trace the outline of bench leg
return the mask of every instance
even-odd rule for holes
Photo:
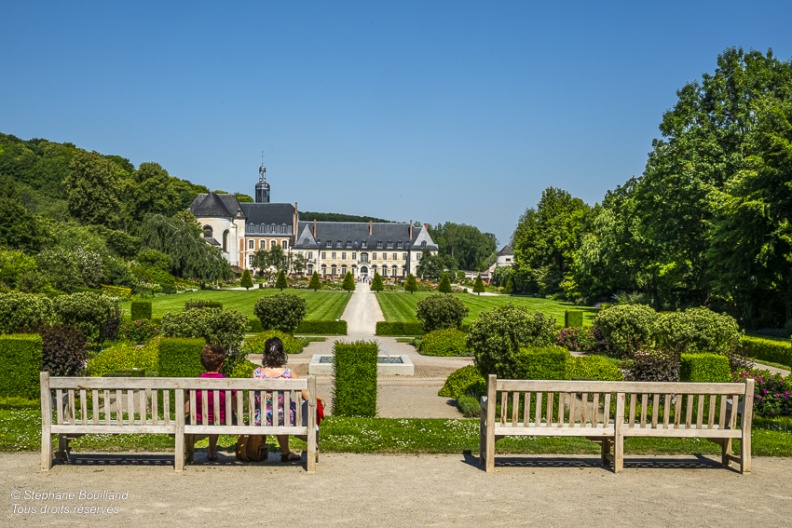
[[[611,440],[608,438],[603,438],[601,441],[601,461],[602,465],[610,467],[611,463],[610,460]]]
[[[718,443],[720,443],[722,450],[722,464],[724,468],[729,468],[730,464],[730,456],[732,453],[732,439],[720,439]]]
[[[613,463],[614,472],[619,473],[623,471],[624,447],[624,436],[617,434],[615,438],[614,444]]]
[[[52,448],[52,435],[46,432],[42,434],[41,451],[41,469],[47,471],[51,470],[53,457]]]

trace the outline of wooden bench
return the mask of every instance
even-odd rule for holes
[[[732,462],[738,463],[742,474],[750,472],[751,428],[754,380],[749,379],[742,383],[682,383],[525,380],[503,380],[489,375],[487,396],[482,397],[480,421],[480,462],[488,473],[494,470],[495,441],[506,436],[569,436],[584,437],[601,444],[602,465],[610,465],[616,473],[622,472],[624,463],[624,437],[656,437],[701,438],[720,444],[722,451],[722,462],[725,468]],[[733,439],[740,439],[740,454],[732,454]]]
[[[316,382],[313,376],[294,380],[239,378],[145,378],[51,377],[44,371],[40,375],[42,419],[41,466],[43,470],[50,470],[53,459],[52,434],[60,435],[56,456],[67,457],[70,439],[86,434],[169,434],[175,437],[175,471],[183,471],[186,458],[190,458],[194,439],[211,434],[297,435],[307,441],[306,471],[314,472],[318,456],[316,426]],[[278,402],[282,396],[286,411],[284,424],[267,425],[266,420],[256,426],[254,422],[257,393],[263,397],[264,393],[272,394],[274,416],[279,416]],[[304,407],[300,404],[302,390],[308,390],[307,417],[303,419]],[[196,397],[199,391],[201,395],[203,411],[199,417],[196,412]],[[294,401],[296,410],[294,423],[290,421],[289,407]],[[219,413],[221,391],[225,393],[225,410]],[[209,405],[213,405],[213,422],[209,422],[207,412]],[[225,415],[225,423],[220,422],[220,414]],[[188,414],[183,413],[187,402]]]

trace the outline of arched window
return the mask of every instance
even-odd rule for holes
[[[341,268],[341,275],[343,275],[345,276],[347,272],[347,267],[346,265],[342,265]]]
[[[327,272],[327,266],[324,264],[322,264],[321,267],[321,274],[322,276],[326,276]]]
[[[392,275],[394,278],[398,277],[398,267],[395,265],[393,265],[392,268]]]
[[[331,267],[331,276],[335,276],[337,272],[337,268],[335,264],[334,263]]]
[[[223,237],[222,246],[224,252],[228,252],[228,250],[229,230],[225,230],[223,233]]]
[[[277,241],[275,240],[271,240],[270,243],[270,247],[271,249],[275,247],[277,245]]]
[[[213,234],[213,230],[211,226],[207,225],[203,227],[204,233],[204,238],[212,238]]]
[[[307,269],[307,273],[308,275],[312,275],[313,273],[313,268],[314,270],[313,264],[308,264]]]

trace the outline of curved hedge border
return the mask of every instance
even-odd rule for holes
[[[792,344],[789,342],[785,342],[748,336],[741,337],[741,344],[750,358],[757,360],[763,360],[775,363],[786,365],[792,368]]]

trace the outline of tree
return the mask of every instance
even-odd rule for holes
[[[246,268],[243,272],[241,280],[241,286],[246,288],[246,290],[249,290],[252,286],[253,288],[253,282],[250,271]]]
[[[438,286],[438,291],[442,293],[452,293],[452,289],[450,280],[447,273],[443,273],[443,274]]]
[[[278,294],[271,296],[263,297],[256,302],[254,306],[254,313],[261,322],[264,330],[273,329],[282,331],[291,335],[298,326],[306,314],[307,308],[307,304],[305,300],[295,295],[289,294]]]
[[[410,273],[407,277],[405,283],[404,290],[412,294],[417,291],[418,287],[417,282],[415,276]]]
[[[380,292],[384,290],[384,286],[382,277],[376,272],[372,280],[371,286],[371,290],[376,292]]]
[[[440,256],[450,256],[453,262],[453,269],[472,270],[481,270],[485,269],[494,262],[497,247],[495,235],[488,233],[481,233],[479,229],[473,226],[448,222],[444,224],[438,224],[435,228],[429,227],[429,231],[432,238],[438,245]]]
[[[351,272],[347,272],[344,277],[342,284],[342,288],[346,291],[350,292],[354,291],[356,286],[354,278]]]
[[[278,274],[276,281],[276,288],[280,289],[281,291],[285,288],[288,288],[288,283],[286,277],[285,272],[281,270]]]
[[[296,254],[291,257],[291,268],[293,272],[301,277],[307,267],[307,257],[299,253]]]
[[[469,310],[461,300],[455,296],[440,294],[433,294],[419,301],[417,305],[416,317],[422,324],[424,331],[428,333],[434,330],[448,328],[454,328],[459,329],[465,316],[467,315]]]
[[[473,288],[473,292],[477,293],[479,296],[481,292],[485,291],[485,288],[481,275],[477,275],[477,277],[474,283]]]
[[[445,268],[448,269],[448,260],[454,261],[450,256],[443,258],[438,255],[431,254],[427,248],[422,251],[420,260],[417,267],[416,272],[422,279],[431,279],[436,280],[440,278]]]
[[[313,289],[315,292],[319,289],[321,289],[322,285],[320,278],[317,272],[315,271],[314,271],[309,282],[308,287],[309,289]]]
[[[139,168],[131,173],[125,185],[124,199],[124,205],[127,211],[126,216],[130,222],[129,228],[134,231],[138,228],[139,224],[147,214],[161,214],[167,216],[175,214],[180,208],[179,196],[167,171],[157,163],[147,162],[140,164]]]
[[[126,175],[122,168],[115,163],[104,158],[96,152],[77,151],[71,161],[69,175],[64,179],[63,184],[68,202],[68,210],[70,215],[84,224],[94,224],[114,227],[120,225],[122,206],[120,198],[123,190],[123,180]]]

